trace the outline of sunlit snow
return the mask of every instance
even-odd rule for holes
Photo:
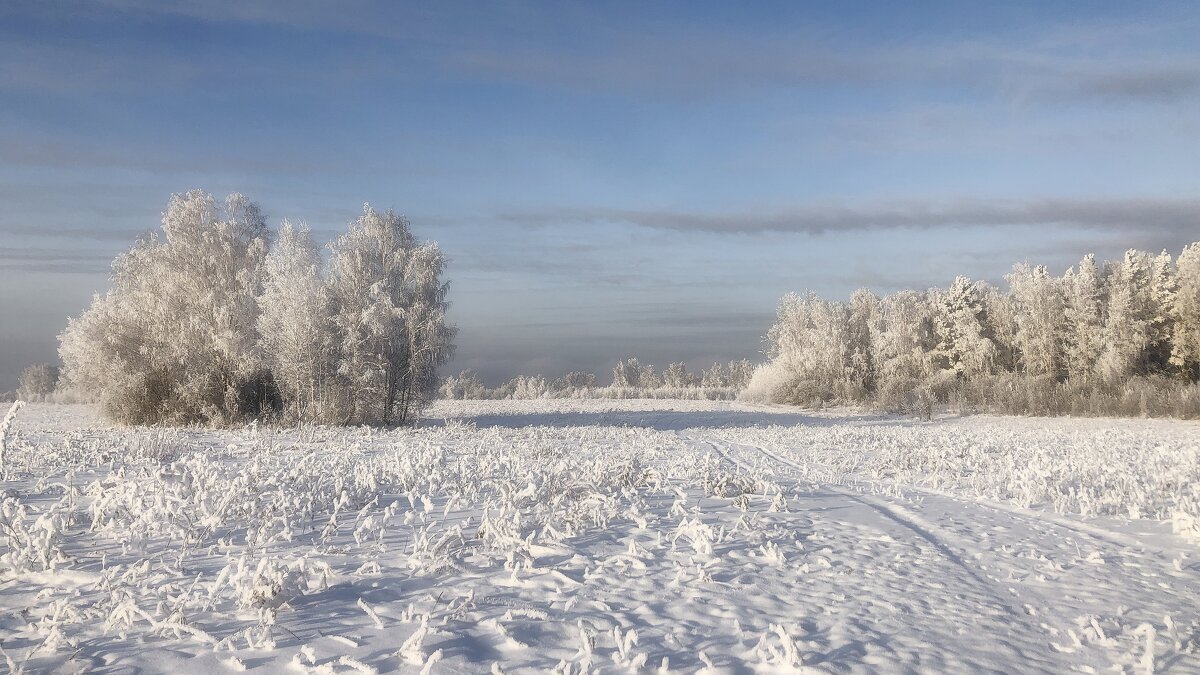
[[[928,422],[849,411],[807,414],[780,407],[701,401],[541,401],[438,402],[418,429],[333,428],[201,430],[109,427],[87,406],[30,405],[18,413],[7,444],[0,558],[0,644],[10,668],[77,670],[372,672],[630,671],[663,669],[680,672],[935,671],[1200,668],[1200,586],[1189,518],[1196,515],[1200,424],[1174,421],[949,417]]]

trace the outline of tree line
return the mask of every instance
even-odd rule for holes
[[[960,275],[948,288],[899,292],[881,297],[861,288],[846,302],[828,302],[811,293],[784,296],[764,343],[767,362],[756,369],[743,359],[693,374],[681,361],[659,370],[632,357],[616,363],[610,385],[601,386],[595,373],[574,372],[557,379],[522,375],[491,389],[471,370],[439,381],[436,370],[451,357],[456,329],[446,322],[445,258],[435,243],[418,242],[404,217],[368,206],[323,252],[307,227],[286,222],[272,233],[259,207],[239,193],[221,201],[199,190],[171,196],[160,229],[144,236],[114,261],[110,288],[60,334],[61,371],[42,363],[22,373],[21,394],[44,399],[63,390],[97,399],[110,419],[129,424],[228,424],[260,419],[338,424],[402,424],[414,419],[433,398],[664,398],[744,398],[790,404],[866,403],[888,409],[930,410],[937,403],[1016,414],[1111,414],[1200,416],[1200,242],[1187,245],[1177,257],[1130,250],[1118,261],[1101,262],[1090,254],[1057,278],[1040,265],[1015,264],[1004,289]]]
[[[802,405],[870,402],[887,408],[924,407],[940,402],[1016,414],[1155,414],[1200,417],[1200,243],[1192,243],[1175,259],[1166,252],[1156,255],[1130,249],[1120,261],[1100,262],[1091,254],[1057,278],[1043,266],[1018,263],[1007,277],[1007,291],[960,275],[948,288],[902,292],[880,297],[863,288],[845,302],[829,302],[811,294],[790,294],[781,300],[775,322],[765,339],[768,363],[757,371],[746,392],[749,398]]]
[[[270,232],[259,206],[237,193],[220,202],[210,194],[197,190],[172,196],[161,221],[161,230],[144,236],[114,261],[110,291],[94,297],[91,306],[59,335],[64,380],[96,397],[111,419],[129,424],[227,424],[265,418],[338,424],[402,424],[414,418],[437,392],[437,368],[451,356],[456,329],[446,323],[447,285],[441,278],[446,260],[436,244],[417,242],[403,216],[366,207],[327,248],[327,262],[307,227],[284,222],[276,235]]]
[[[734,360],[726,364],[716,363],[701,372],[691,372],[683,362],[670,363],[659,373],[653,364],[644,364],[637,358],[625,358],[612,369],[611,385],[600,385],[596,373],[573,371],[553,380],[540,375],[519,375],[494,388],[487,387],[476,371],[468,369],[444,379],[440,392],[443,399],[530,399],[553,398],[655,398],[732,399],[746,386],[755,367],[747,360]]]

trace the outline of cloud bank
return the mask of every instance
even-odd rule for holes
[[[742,213],[707,214],[682,211],[584,208],[502,213],[499,218],[507,222],[537,226],[628,224],[652,229],[702,232],[720,234],[748,234],[770,232],[817,234],[871,230],[1036,226],[1093,230],[1152,231],[1167,234],[1183,234],[1200,231],[1200,198],[1125,198],[1121,199],[1043,199],[1030,201],[973,199],[942,201],[907,201],[857,206],[816,206],[771,213],[746,212]]]

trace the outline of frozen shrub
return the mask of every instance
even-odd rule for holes
[[[787,389],[791,385],[792,379],[785,366],[779,359],[770,363],[762,364],[756,368],[746,387],[739,397],[743,400],[754,402],[783,402],[791,396]]]
[[[727,400],[736,398],[743,386],[732,386],[731,381],[741,382],[744,377],[742,373],[751,369],[749,361],[732,361],[728,367],[733,379],[724,374],[720,364],[716,364],[715,371],[719,380],[707,373],[706,380],[688,372],[683,363],[670,364],[664,371],[663,377],[659,377],[653,365],[642,363],[639,359],[629,358],[619,362],[614,369],[614,383],[607,386],[599,385],[595,373],[571,372],[552,381],[540,375],[520,375],[495,388],[485,389],[473,371],[464,371],[460,375],[447,378],[440,388],[440,397],[448,399],[472,398],[501,400],[508,399],[570,398],[579,399],[641,399]]]
[[[46,400],[56,389],[59,379],[60,369],[56,366],[45,362],[28,366],[21,374],[19,382],[18,394],[22,399],[30,401],[39,401]]]
[[[549,386],[544,377],[539,376],[518,376],[511,380],[507,388],[511,390],[507,398],[515,399],[538,399],[548,397],[550,391]]]
[[[479,376],[474,370],[466,369],[455,375],[448,376],[443,382],[439,392],[442,398],[454,400],[478,400],[487,398],[487,390]]]
[[[555,381],[553,389],[570,394],[582,390],[593,388],[597,387],[597,379],[595,374],[591,373],[575,371],[567,374]]]

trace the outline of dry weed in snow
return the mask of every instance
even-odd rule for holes
[[[1199,668],[1200,588],[1195,544],[1171,532],[1171,520],[1187,529],[1197,516],[1198,426],[1175,422],[966,418],[923,423],[851,413],[807,415],[781,408],[698,401],[505,401],[439,403],[431,425],[409,430],[249,428],[227,431],[104,428],[87,407],[32,405],[18,413],[8,433],[0,537],[0,657],[10,670],[144,669],[153,671],[450,672],[828,671],[931,670],[939,671]]]

